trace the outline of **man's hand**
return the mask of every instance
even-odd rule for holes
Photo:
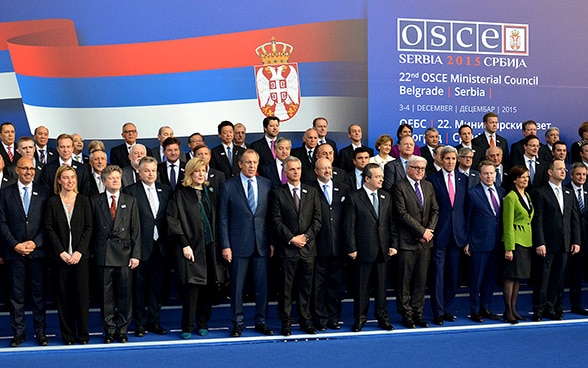
[[[222,256],[224,260],[230,263],[232,260],[232,250],[229,248],[224,248],[226,249],[222,249]]]

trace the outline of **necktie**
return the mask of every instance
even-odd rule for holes
[[[561,212],[562,214],[564,211],[564,207],[563,200],[562,196],[561,189],[560,187],[555,187],[556,196],[558,201]]]
[[[585,205],[583,197],[583,191],[580,187],[577,191],[578,191],[578,201],[579,205],[580,213],[584,213],[585,207]]]
[[[170,167],[170,176],[169,174],[170,184],[173,190],[175,190],[176,186],[176,184],[177,178],[176,180],[175,164],[171,164]]]
[[[281,183],[284,184],[287,182],[287,178],[284,171],[284,166],[282,162],[281,164],[281,168],[282,166],[281,173]]]
[[[370,195],[372,195],[372,203],[374,208],[375,214],[376,212],[376,217],[379,218],[379,202],[377,197],[377,193],[375,192],[374,192]]]
[[[154,218],[157,216],[158,209],[159,205],[158,197],[157,196],[154,192],[154,188],[149,186],[148,191],[148,198],[151,210]],[[153,239],[156,240],[158,239],[158,232],[156,224],[154,227]]]
[[[534,181],[535,171],[534,164],[534,160],[528,160],[529,173],[530,177],[530,182],[532,185]]]
[[[496,168],[496,178],[495,183],[497,186],[501,186],[502,181],[501,178],[500,169],[498,168]]]
[[[417,182],[415,182],[414,186],[415,190],[419,203],[422,209],[423,205],[423,199],[422,194],[419,187],[419,183]]]
[[[39,152],[39,156],[40,160],[44,165],[46,163],[45,159],[46,160],[45,150],[43,149],[42,148]]]
[[[298,190],[298,188],[293,188],[293,197],[295,206],[297,211],[299,212],[300,208],[300,197],[299,197],[297,192]]]
[[[493,188],[489,188],[488,190],[489,190],[492,203],[495,214],[496,215],[498,214],[499,210],[499,205],[497,200],[493,192],[494,192]]]
[[[112,198],[110,209],[111,216],[113,220],[115,219],[116,215],[116,206],[117,208],[116,198],[113,194],[111,197],[111,200]]]
[[[495,142],[493,134],[491,134],[490,137],[490,147],[495,147]]]
[[[324,138],[323,140],[322,138],[319,142],[320,145],[324,144],[325,142]]]
[[[248,179],[247,190],[247,194],[248,204],[253,214],[254,212],[255,214],[257,205],[256,204],[253,186],[252,182],[254,181],[252,179]]]
[[[272,154],[274,161],[276,157],[276,156],[274,144],[274,142],[273,138],[270,142],[270,146],[271,154]]]
[[[12,164],[13,159],[12,146],[7,146],[7,153],[10,161]]]
[[[232,167],[233,161],[233,156],[232,158],[231,148],[229,147],[227,147],[227,157],[230,164]]]
[[[308,158],[309,162],[313,163],[312,162],[313,151],[312,150],[308,150]]]
[[[455,192],[454,185],[452,179],[452,173],[448,173],[448,191],[451,204],[452,208],[453,207],[455,198]]]
[[[102,181],[100,175],[96,174],[95,177],[95,179],[99,193],[103,193],[105,189]]]
[[[331,200],[328,189],[328,185],[324,184],[323,187],[323,191],[326,199],[330,206],[331,203]]]
[[[24,192],[23,195],[23,207],[26,215],[28,216],[29,209],[30,205],[30,199],[27,187],[23,187]]]

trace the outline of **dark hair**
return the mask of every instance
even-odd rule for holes
[[[360,153],[364,153],[364,152],[369,154],[370,152],[368,148],[364,146],[362,146],[357,148],[356,148],[353,153],[353,159],[356,159],[356,156]]]
[[[410,131],[412,136],[413,131],[413,127],[408,124],[400,124],[397,130],[397,137],[399,140],[400,142],[400,135],[401,133],[404,128],[408,128]]]
[[[369,163],[365,165],[362,171],[362,176],[364,179],[367,178],[371,178],[372,176],[371,170],[376,168],[380,168],[379,164],[373,163]]]
[[[517,166],[513,166],[509,172],[509,177],[513,182],[517,179],[521,177],[524,173],[529,172],[528,168],[526,166],[520,165],[515,165]]]
[[[529,141],[535,139],[539,141],[540,142],[539,138],[535,135],[529,135],[525,137],[523,143],[525,146],[529,144]]]
[[[227,126],[230,126],[233,130],[234,128],[234,126],[232,122],[228,121],[222,121],[218,126],[218,134],[221,134],[222,129]]]
[[[270,122],[270,121],[274,120],[278,121],[279,124],[280,120],[278,117],[274,116],[268,116],[263,119],[263,127],[264,129],[267,128]]]
[[[493,117],[497,117],[499,116],[495,113],[493,112],[490,112],[486,113],[483,117],[483,122],[486,123],[488,119],[488,118]]]
[[[165,139],[162,144],[163,149],[165,150],[169,145],[176,144],[177,144],[179,148],[181,145],[179,139],[175,137],[169,137]]]
[[[473,129],[471,128],[472,127],[466,124],[463,125],[461,125],[458,130],[458,134],[461,134],[462,130],[462,129],[467,128],[469,128],[471,132],[472,131],[473,133]]]

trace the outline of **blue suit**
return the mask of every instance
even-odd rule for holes
[[[497,261],[496,252],[502,238],[502,205],[500,205],[499,212],[495,214],[486,195],[484,185],[481,183],[468,190],[468,196],[466,200],[466,218],[470,220],[467,226],[469,230],[469,248],[472,255],[472,261],[470,283],[470,313],[477,313],[481,310],[490,311],[493,291],[497,274]],[[496,200],[501,204],[505,194],[504,189],[493,185]]]
[[[455,170],[451,173],[454,180],[454,202],[452,206],[445,180],[446,170],[439,170],[425,179],[433,184],[439,209],[439,219],[435,231],[435,239],[432,251],[432,270],[431,305],[434,317],[443,316],[446,312],[451,313],[450,308],[457,291],[457,281],[458,277],[460,249],[468,243],[465,213],[465,200],[468,187],[468,178],[464,175]]]
[[[247,189],[242,184],[241,173],[221,184],[219,204],[220,244],[222,249],[231,249],[232,254],[231,269],[231,307],[232,319],[235,326],[243,327],[244,322],[243,301],[243,294],[249,266],[252,265],[256,299],[256,314],[255,319],[256,325],[265,324],[267,313],[267,284],[268,260],[270,253],[270,232],[267,219],[268,199],[272,186],[270,180],[262,177],[256,177],[257,187],[257,205],[254,213],[250,208],[246,193]]]

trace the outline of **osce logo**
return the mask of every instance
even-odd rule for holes
[[[465,21],[398,18],[397,23],[398,31],[398,51],[471,53],[528,56],[529,52],[529,24],[498,23]]]

